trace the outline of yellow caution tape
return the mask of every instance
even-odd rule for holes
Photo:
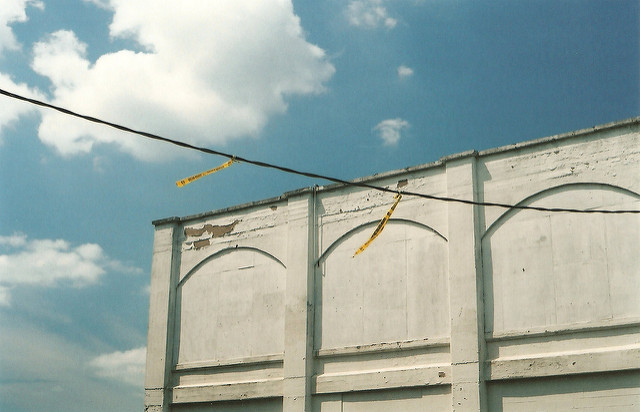
[[[188,184],[205,176],[212,174],[228,167],[236,160],[230,159],[229,161],[221,165],[206,171],[175,182],[178,187],[182,187]]]
[[[395,201],[387,213],[380,222],[369,239],[354,253],[353,257],[354,257],[365,250],[382,231],[390,218],[395,209],[402,197],[402,196],[399,192],[395,197]]]

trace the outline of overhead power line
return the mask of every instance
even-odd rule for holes
[[[591,214],[595,213],[606,214],[640,214],[640,210],[631,210],[627,209],[619,210],[597,209],[558,208],[508,204],[497,202],[476,201],[451,197],[431,195],[427,194],[388,188],[359,181],[349,181],[333,177],[310,172],[296,170],[291,168],[257,160],[253,160],[204,147],[197,146],[181,141],[138,130],[90,116],[77,113],[65,108],[0,89],[0,94],[18,100],[57,111],[67,115],[91,122],[108,126],[118,130],[174,145],[208,154],[215,155],[265,168],[274,169],[286,173],[298,175],[314,179],[320,179],[344,185],[369,189],[373,190],[446,202],[452,202],[470,205],[510,209],[531,210],[543,212],[557,213],[561,212]]]

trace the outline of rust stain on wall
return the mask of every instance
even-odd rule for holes
[[[196,237],[201,236],[205,233],[209,233],[211,236],[211,238],[221,237],[231,232],[239,222],[239,220],[235,220],[235,221],[227,225],[218,225],[206,224],[201,228],[185,228],[184,231],[186,237],[194,236]]]

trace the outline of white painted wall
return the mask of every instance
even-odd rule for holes
[[[640,410],[640,214],[572,214],[476,206],[404,196],[383,233],[362,254],[352,257],[393,203],[393,195],[359,188],[331,186],[292,192],[277,198],[195,216],[157,220],[152,272],[145,406],[149,412],[174,411],[424,411]],[[640,122],[639,118],[508,147],[449,156],[435,163],[363,179],[372,184],[433,195],[521,205],[586,209],[640,209]]]

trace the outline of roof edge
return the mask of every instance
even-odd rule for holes
[[[483,157],[531,147],[548,143],[567,140],[575,137],[587,135],[607,130],[631,126],[640,124],[640,116],[617,121],[611,122],[587,128],[540,138],[480,151],[470,150],[442,157],[438,160],[433,162],[375,174],[350,180],[349,182],[360,183],[368,183],[405,174],[444,166],[448,162],[471,157]],[[170,217],[151,221],[155,227],[167,224],[178,224],[182,222],[209,217],[226,213],[238,211],[254,207],[268,205],[286,200],[291,197],[303,195],[314,191],[330,191],[340,189],[346,185],[340,183],[328,184],[330,185],[304,187],[292,191],[288,191],[279,196],[242,204],[182,217]]]
[[[557,141],[562,141],[579,136],[583,136],[607,130],[631,126],[640,124],[640,116],[618,121],[611,122],[591,127],[544,137],[525,141],[517,143],[484,150],[478,152],[478,156],[481,157],[514,150],[525,148]]]

